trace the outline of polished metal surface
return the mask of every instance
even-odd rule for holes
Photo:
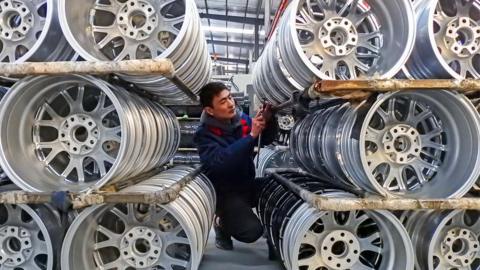
[[[424,269],[428,270],[441,269],[477,269],[479,265],[479,255],[480,244],[478,238],[480,234],[480,223],[478,211],[453,210],[452,211],[405,212],[402,214],[403,222],[412,240],[416,254],[416,269]]]
[[[0,3],[0,61],[12,63],[47,61],[62,61],[75,60],[78,56],[70,46],[61,32],[60,25],[58,19],[58,2],[55,0],[2,0]],[[8,80],[17,80],[17,78],[2,77]]]
[[[368,191],[386,196],[424,198],[437,198],[462,197],[472,186],[480,175],[479,135],[480,137],[479,115],[469,100],[463,95],[445,91],[413,91],[409,92],[395,92],[381,95],[371,104],[364,102],[359,105],[353,105],[346,103],[317,111],[306,118],[295,126],[291,142],[291,148],[295,158],[300,165],[313,173],[322,174],[336,181],[342,180]]]
[[[418,31],[413,52],[406,64],[405,72],[415,79],[428,79],[433,78],[437,79],[446,78],[464,79],[467,78],[480,78],[480,1],[476,0],[470,0],[466,1],[458,0],[447,1],[437,0],[417,0],[415,4]]]
[[[323,79],[337,79],[344,80],[369,77],[382,78],[391,78],[399,71],[407,60],[413,48],[416,30],[414,9],[409,0],[393,1],[343,1],[331,0],[327,1],[297,0],[291,2],[284,14],[276,31],[266,46],[262,55],[256,64],[254,73],[254,87],[258,96],[276,104],[286,101],[294,90],[302,90],[312,84],[316,78]]]
[[[84,59],[92,61],[99,60],[114,60],[167,58],[171,59],[176,70],[176,74],[194,93],[198,94],[199,89],[211,79],[211,62],[197,9],[194,0],[134,0],[124,1],[120,0],[104,1],[90,0],[86,1],[68,0],[59,0],[59,18],[62,29],[69,43]],[[149,76],[138,76],[127,74],[120,74],[124,79],[162,98],[165,102],[181,104],[189,99],[172,83],[167,78],[153,75]]]
[[[161,106],[93,77],[72,75],[52,77],[31,77],[18,81],[0,103],[0,163],[9,178],[22,189],[30,191],[56,191],[60,190],[83,191],[124,180],[164,164],[172,158],[179,144],[179,124],[172,112]]]
[[[126,269],[130,267],[136,269],[198,269],[204,250],[213,219],[216,197],[213,187],[205,176],[199,175],[180,192],[180,197],[166,205],[125,204],[109,205],[102,205],[89,208],[81,212],[68,231],[63,245],[61,259],[62,269]],[[151,192],[161,190],[179,180],[194,169],[181,166],[163,172],[143,182],[125,189],[120,192]]]
[[[257,164],[257,159],[259,159],[258,164],[258,168],[256,168],[256,177],[265,177],[265,170],[273,168],[293,168],[297,167],[297,165],[291,154],[289,150],[281,149],[262,148],[255,158],[253,163]]]
[[[414,269],[414,254],[411,242],[406,231],[399,220],[392,213],[385,211],[362,211],[340,212],[319,211],[311,207],[272,179],[264,184],[260,197],[257,211],[266,230],[268,238],[280,256],[286,269],[380,269],[397,270]],[[285,173],[284,176],[302,187],[316,194],[328,197],[355,197],[351,194],[331,189],[324,185],[306,177]]]
[[[62,226],[60,216],[58,212],[48,205],[19,205],[1,204],[0,209],[0,269],[30,270],[53,270],[58,269],[59,265],[57,250],[59,250],[63,236]],[[0,185],[0,192],[19,190],[15,185]]]

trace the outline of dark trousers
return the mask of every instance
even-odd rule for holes
[[[263,234],[263,228],[259,219],[252,210],[256,203],[255,192],[250,193],[239,193],[227,192],[229,193],[218,194],[216,214],[220,219],[220,224],[224,232],[230,235],[235,239],[241,242],[248,243],[256,242]]]

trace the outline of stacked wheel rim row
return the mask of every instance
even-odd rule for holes
[[[319,211],[312,208],[272,179],[264,185],[261,193],[257,211],[268,234],[268,237],[287,269],[410,269],[414,268],[414,255],[412,245],[407,233],[399,220],[390,212],[377,210],[341,212]],[[332,189],[311,179],[293,174],[284,173],[283,176],[310,191],[326,197],[355,197],[351,194]]]
[[[180,197],[168,204],[164,205],[125,204],[107,205],[101,205],[88,208],[81,212],[68,231],[63,244],[61,259],[62,269],[68,269],[103,268],[108,269],[116,267],[179,269],[198,269],[206,245],[214,214],[216,197],[213,186],[205,176],[199,175],[180,192]],[[160,191],[176,182],[194,169],[188,167],[180,166],[163,172],[143,182],[125,189],[120,192],[149,192]]]
[[[105,60],[114,60],[167,58],[171,59],[176,70],[176,74],[194,93],[198,94],[199,89],[211,79],[211,62],[197,9],[194,0],[159,1],[143,0],[82,1],[68,0],[60,0],[59,5],[59,19],[64,33],[73,48],[85,59],[90,61]],[[127,74],[120,74],[123,78],[160,97],[168,103],[183,103],[189,99],[177,87],[164,77],[156,76],[135,76]]]
[[[417,256],[415,264],[417,269],[462,269],[469,268],[474,269],[478,267],[480,263],[478,252],[480,245],[478,237],[480,230],[480,212],[471,210],[451,210],[447,211],[438,211],[404,212],[400,217],[408,232],[414,245]]]
[[[411,92],[395,92],[381,95],[371,103],[364,102],[359,105],[353,105],[349,103],[334,106],[314,112],[298,123],[292,132],[291,149],[298,164],[310,172],[323,175],[333,181],[343,181],[368,191],[386,196],[422,198],[441,198],[462,197],[474,185],[480,173],[479,139],[480,135],[479,115],[472,104],[465,96],[445,91],[413,91]]]
[[[298,0],[291,3],[282,18],[278,29],[266,46],[264,52],[255,66],[254,89],[259,97],[278,104],[287,101],[294,90],[302,90],[310,86],[316,78],[323,79],[338,79],[343,80],[372,77],[378,79],[387,79],[395,76],[419,79],[480,78],[480,0],[462,1],[425,0],[413,1],[388,1],[327,1]]]
[[[257,95],[261,98],[277,104],[288,100],[293,90],[302,90],[312,84],[316,77],[322,79],[352,79],[363,77],[391,78],[399,71],[407,60],[413,48],[415,37],[415,20],[413,7],[409,0],[393,1],[365,1],[327,1],[297,0],[290,3],[281,20],[278,29],[266,46],[265,50],[255,66],[254,87]]]
[[[262,148],[258,155],[255,157],[254,162],[257,164],[258,161],[258,167],[256,170],[256,177],[262,177],[266,176],[265,172],[267,169],[282,168],[293,168],[298,166],[292,156],[291,152],[286,149],[283,150],[279,149],[266,148]]]
[[[124,180],[164,164],[172,158],[178,147],[180,137],[179,124],[171,111],[157,104],[140,98],[119,87],[113,86],[91,76],[72,76],[30,77],[18,81],[5,96],[0,104],[0,165],[12,181],[21,188],[28,191],[49,191],[68,190],[74,192],[79,192]]]
[[[414,49],[403,70],[403,77],[419,79],[446,79],[450,78],[461,79],[469,78],[480,79],[480,1],[476,0],[466,1],[458,0],[448,1],[438,0],[432,1],[420,0],[415,2],[415,7],[417,26],[417,34]]]
[[[75,60],[78,56],[68,43],[61,33],[61,28],[58,19],[58,5],[57,1],[51,0],[37,0],[33,1],[17,0],[2,0],[0,3],[0,19],[2,23],[0,27],[0,61],[14,63],[42,61],[62,61]]]
[[[58,269],[60,256],[57,252],[61,247],[64,230],[60,221],[60,215],[54,208],[48,205],[18,205],[2,204],[0,207],[0,244],[3,248],[0,251],[0,265],[5,268],[22,270],[39,269]],[[5,185],[0,187],[1,192],[17,190],[17,186],[11,185]]]

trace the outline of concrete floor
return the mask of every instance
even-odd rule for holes
[[[259,239],[257,242],[250,244],[241,243],[234,240],[234,251],[227,251],[221,250],[215,247],[214,238],[214,234],[213,230],[210,234],[205,253],[201,264],[199,270],[244,270],[248,269],[277,270],[282,270],[280,262],[272,261],[268,261],[268,247],[264,238]]]

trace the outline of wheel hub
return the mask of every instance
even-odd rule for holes
[[[76,114],[68,117],[63,122],[60,127],[59,132],[60,141],[65,148],[70,154],[83,155],[89,154],[94,148],[98,142],[99,138],[99,130],[97,125],[93,118],[87,115],[83,114]]]
[[[411,162],[416,158],[420,156],[421,146],[421,142],[420,135],[416,129],[408,125],[403,124],[399,124],[394,126],[387,130],[383,136],[382,141],[383,146],[384,150],[390,160],[396,163],[401,164],[407,164]]]
[[[15,226],[5,226],[0,229],[0,244],[1,248],[0,253],[0,264],[9,267],[16,267],[21,265],[29,259],[33,253],[32,243],[30,234],[28,230],[24,228]]]
[[[477,256],[479,249],[479,242],[476,234],[469,230],[461,228],[454,228],[449,231],[445,237],[441,244],[441,253],[446,261],[453,267],[466,267],[470,265],[474,260]]]
[[[475,21],[471,18],[467,17],[460,17],[455,19],[448,23],[446,31],[445,38],[446,47],[449,48],[452,53],[459,57],[463,58],[467,58],[471,57],[476,54],[480,47],[480,25]]]
[[[141,41],[149,38],[158,25],[158,20],[155,8],[147,1],[136,1],[132,0],[126,2],[121,8],[119,13],[116,16],[116,20],[120,31],[124,36],[128,37],[137,41]]]
[[[161,254],[162,244],[160,237],[152,230],[146,227],[142,227],[138,226],[133,228],[124,235],[121,241],[120,250],[122,258],[131,266],[137,268],[144,268],[153,266],[159,259]]]
[[[24,3],[17,1],[0,1],[0,37],[5,40],[14,41],[18,41],[23,39],[26,37],[27,33],[32,27],[34,24],[34,18],[28,7]]]
[[[295,121],[293,117],[294,116],[288,115],[284,115],[286,116],[280,116],[278,119],[279,128],[283,130],[288,131],[292,129],[294,127]]]
[[[321,246],[321,253],[323,260],[327,266],[333,269],[346,269],[350,268],[359,260],[360,254],[360,244],[355,235],[348,231],[342,230],[337,230],[328,234],[324,239]]]
[[[357,45],[358,39],[358,35],[355,27],[352,22],[348,19],[341,17],[333,17],[335,18],[328,19],[322,26],[320,30],[320,37],[321,43],[323,47],[328,54],[332,56],[344,56],[349,54],[353,52]]]

